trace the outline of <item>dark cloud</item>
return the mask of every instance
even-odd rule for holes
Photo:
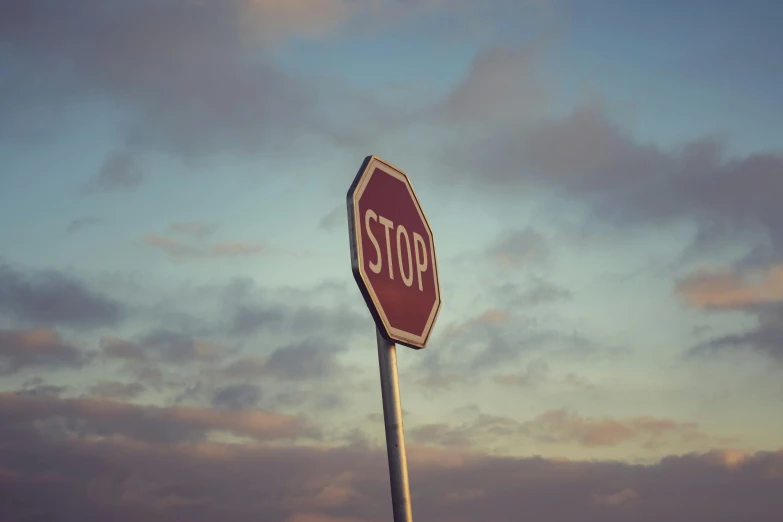
[[[448,125],[461,124],[473,127],[489,123],[517,123],[540,113],[547,100],[547,89],[537,72],[535,66],[539,51],[537,46],[513,49],[496,47],[482,50],[475,56],[463,81],[443,100],[434,106],[432,114],[434,120]]]
[[[89,355],[63,341],[55,331],[44,328],[38,328],[27,330],[0,330],[0,375],[11,375],[26,369],[35,369],[39,370],[65,368],[81,368],[90,360]]]
[[[479,443],[483,440],[491,439],[496,441],[500,437],[519,437],[521,430],[518,422],[507,417],[483,414],[479,414],[471,421],[455,426],[445,423],[427,424],[414,426],[409,429],[410,439],[415,442],[432,446],[459,447],[466,449]]]
[[[193,3],[185,0],[176,0],[162,4],[143,2],[131,5],[115,0],[103,1],[90,0],[68,7],[51,2],[7,3],[0,32],[0,44],[13,51],[13,55],[48,71],[47,81],[71,87],[63,91],[70,97],[58,101],[72,101],[82,95],[98,93],[119,104],[134,116],[127,135],[129,144],[160,146],[185,154],[196,155],[222,148],[252,151],[260,146],[275,144],[284,145],[294,130],[313,124],[314,94],[270,63],[259,50],[260,40],[254,36],[253,23],[261,19],[243,16],[255,3],[238,0]],[[289,15],[294,23],[300,13],[291,9]],[[240,25],[242,20],[249,22],[247,28]],[[70,67],[56,67],[66,61]],[[263,16],[276,14],[271,10]]]
[[[216,390],[212,397],[212,405],[219,408],[234,409],[248,409],[257,405],[261,397],[261,390],[258,386],[246,383],[224,386]]]
[[[5,520],[22,520],[36,515],[38,520],[189,522],[248,522],[258,520],[260,512],[266,522],[373,522],[388,519],[391,513],[386,456],[382,449],[362,446],[334,448],[179,442],[165,445],[119,438],[74,436],[64,437],[22,421],[21,415],[11,419],[4,408],[0,426],[0,500]],[[779,492],[783,484],[783,452],[746,453],[723,450],[669,457],[648,466],[615,462],[552,460],[538,457],[513,458],[456,450],[447,451],[412,444],[408,452],[415,517],[435,522],[502,521],[518,520],[521,512],[529,519],[556,522],[618,522],[622,521],[727,522],[734,520],[777,522],[783,503]]]
[[[24,383],[23,388],[15,393],[19,394],[17,395],[39,397],[58,397],[64,393],[68,388],[65,386],[61,386],[42,384],[42,380],[39,378],[37,379],[31,379],[31,381],[38,380],[37,384],[32,384],[28,382]]]
[[[293,290],[287,295],[272,295],[249,280],[237,280],[224,289],[222,298],[229,313],[227,323],[224,328],[227,334],[245,337],[260,333],[279,332],[286,332],[305,337],[344,338],[362,331],[372,331],[372,321],[369,315],[363,316],[355,312],[353,308],[345,304],[346,298],[344,285],[334,286],[328,283],[314,289]]]
[[[159,329],[140,336],[137,341],[133,342],[117,338],[105,337],[101,339],[101,346],[103,354],[107,357],[137,362],[149,362],[171,364],[182,364],[197,361],[213,361],[219,358],[222,353],[220,346],[211,343],[198,340],[189,334],[178,331]]]
[[[501,368],[505,371],[511,371],[524,356],[546,353],[548,358],[566,357],[570,359],[612,356],[621,356],[626,350],[603,344],[587,337],[575,329],[569,333],[567,325],[560,325],[559,329],[542,326],[537,319],[512,313],[499,309],[490,309],[474,317],[445,325],[437,339],[439,350],[427,352],[415,371],[421,375],[419,383],[428,387],[447,388],[459,381],[479,379],[487,374]]]
[[[133,157],[126,153],[116,152],[106,157],[98,175],[88,186],[89,191],[108,191],[127,190],[135,188],[143,182],[144,178],[143,172]]]
[[[89,395],[105,399],[129,400],[134,398],[143,393],[146,389],[141,383],[126,383],[114,381],[103,381],[89,387]]]
[[[122,304],[96,291],[83,282],[57,271],[32,272],[24,273],[5,265],[0,265],[0,311],[22,321],[85,328],[93,328],[116,325],[125,316],[125,309]]]
[[[493,289],[493,294],[495,294],[505,306],[511,309],[523,306],[533,306],[563,301],[571,299],[573,295],[570,290],[564,288],[552,282],[539,277],[532,277],[525,284],[511,283],[505,283]]]
[[[0,397],[0,415],[6,427],[19,427],[39,425],[55,434],[78,436],[121,436],[136,440],[160,443],[170,443],[189,440],[203,440],[209,432],[217,431],[260,440],[291,439],[312,433],[304,419],[257,410],[228,411],[188,406],[177,406],[166,408],[151,406],[138,406],[127,403],[95,398],[69,399],[58,399],[50,397],[35,397],[4,393]]]
[[[326,341],[307,340],[303,342],[283,347],[272,352],[266,361],[265,370],[271,375],[286,379],[297,380],[304,380],[325,378],[335,373],[337,366],[335,356],[341,348]]]
[[[142,337],[139,343],[146,354],[154,360],[170,363],[180,363],[198,360],[214,360],[218,354],[219,346],[196,340],[187,334],[168,330],[156,330]]]
[[[783,302],[772,305],[754,307],[753,312],[758,321],[758,325],[754,328],[744,332],[716,337],[693,347],[688,354],[692,356],[700,356],[718,353],[725,351],[751,351],[770,358],[778,363],[783,364]]]
[[[143,361],[147,359],[144,351],[140,345],[120,339],[111,337],[103,337],[100,342],[102,351],[104,355],[113,358],[137,361]]]
[[[96,226],[104,223],[104,220],[102,218],[94,217],[85,217],[83,218],[75,219],[71,221],[68,225],[67,230],[68,233],[74,233],[83,229]]]
[[[246,380],[259,378],[263,376],[266,370],[266,358],[258,356],[247,356],[238,359],[228,364],[222,371],[229,378]]]
[[[128,4],[120,0],[86,0],[70,8],[48,1],[21,4],[5,0],[0,32],[0,48],[17,69],[9,102],[2,105],[12,116],[4,120],[1,130],[14,135],[20,131],[16,122],[38,121],[70,104],[97,98],[109,101],[121,116],[122,151],[164,150],[190,159],[216,153],[283,153],[312,136],[337,144],[367,143],[369,134],[377,133],[380,105],[366,96],[326,81],[310,82],[294,77],[274,62],[275,46],[291,37],[309,38],[322,37],[361,13],[385,24],[394,2],[384,2],[372,7],[343,0],[328,0],[318,5],[249,0],[206,1],[170,0],[162,4],[147,1]],[[121,185],[139,180],[131,176],[111,176]],[[419,7],[401,6],[404,11],[420,11]]]
[[[323,216],[319,223],[319,228],[323,230],[331,231],[339,229],[347,229],[347,211],[345,205],[339,205],[327,214]]]
[[[783,265],[771,265],[763,268],[744,271],[740,270],[698,271],[677,280],[675,284],[675,291],[689,306],[711,312],[720,312],[733,311],[755,316],[758,325],[749,331],[724,335],[710,339],[695,346],[687,354],[691,356],[707,355],[727,351],[750,350],[768,357],[783,364]]]
[[[456,145],[447,155],[456,172],[463,172],[467,181],[495,194],[546,193],[581,202],[592,210],[591,219],[621,227],[659,227],[685,222],[696,223],[700,232],[696,237],[703,248],[716,241],[740,242],[752,239],[754,247],[769,241],[779,253],[783,246],[783,208],[778,203],[779,173],[783,167],[783,156],[775,153],[755,153],[747,155],[732,155],[725,144],[711,138],[697,139],[669,148],[643,142],[612,120],[606,104],[599,100],[582,104],[565,117],[558,119],[523,120],[516,125],[496,127],[485,137]],[[506,101],[510,103],[516,99],[513,92]],[[463,85],[475,80],[468,76]]]
[[[252,356],[243,357],[228,364],[222,371],[226,377],[238,379],[248,379],[266,377],[273,377],[284,380],[302,381],[323,379],[332,376],[339,371],[340,367],[336,359],[338,354],[344,349],[340,346],[329,342],[307,339],[301,342],[288,344],[273,351],[266,357]]]
[[[234,312],[228,329],[229,333],[236,335],[245,336],[267,329],[276,329],[280,327],[284,317],[284,312],[281,308],[273,307],[262,308],[261,305],[251,306],[243,305],[239,305]]]

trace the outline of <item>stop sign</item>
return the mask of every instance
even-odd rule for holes
[[[441,302],[433,235],[407,174],[376,156],[367,156],[348,191],[347,198],[350,240],[353,274],[379,330],[386,338],[417,349],[425,347],[439,310]]]

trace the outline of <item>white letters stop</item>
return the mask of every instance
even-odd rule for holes
[[[417,233],[413,231],[413,256],[412,256],[410,239],[407,231],[403,225],[397,225],[395,234],[396,238],[397,261],[399,272],[405,285],[409,287],[413,284],[413,259],[415,255],[416,270],[419,290],[423,292],[422,275],[428,268],[428,258],[426,244],[423,237]],[[394,279],[393,257],[391,247],[391,232],[395,229],[393,221],[378,215],[373,210],[367,209],[364,220],[366,232],[376,251],[376,262],[367,262],[370,269],[376,274],[380,273],[383,267],[383,261],[379,244],[371,230],[370,224],[371,220],[378,222],[384,227],[389,278]],[[407,265],[403,261],[403,248],[407,254]]]

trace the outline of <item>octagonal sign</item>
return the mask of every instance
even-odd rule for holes
[[[441,300],[433,234],[408,177],[404,172],[376,156],[368,156],[364,161],[347,194],[349,229],[353,274],[380,332],[388,339],[418,349],[425,347],[439,311]]]

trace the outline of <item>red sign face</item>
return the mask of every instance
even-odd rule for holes
[[[433,235],[408,178],[404,172],[374,156],[366,157],[347,195],[352,260],[354,276],[380,331],[386,338],[417,349],[425,347],[440,307],[440,293]]]

